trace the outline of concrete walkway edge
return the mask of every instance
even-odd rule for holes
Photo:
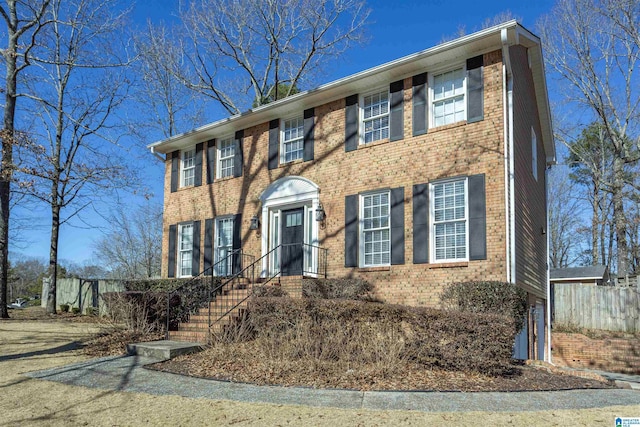
[[[144,368],[144,366],[158,360],[134,355],[102,358],[53,369],[26,373],[28,377],[64,383],[70,385],[89,387],[116,391],[146,393],[156,395],[176,395],[188,398],[201,398],[290,405],[301,405],[350,409],[395,410],[413,410],[431,412],[505,411],[526,411],[594,408],[621,405],[637,405],[640,401],[640,395],[637,391],[618,389],[533,392],[403,392],[336,390],[295,387],[260,386],[189,377]]]

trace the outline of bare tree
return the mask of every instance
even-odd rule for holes
[[[640,26],[640,9],[638,0],[559,0],[550,14],[542,18],[538,26],[546,54],[547,62],[560,78],[566,105],[574,110],[576,121],[585,116],[589,122],[596,121],[601,123],[613,153],[612,180],[608,184],[612,197],[617,257],[617,274],[623,277],[629,273],[629,253],[624,198],[624,187],[630,183],[625,178],[627,165],[636,164],[639,158],[631,153],[637,144],[640,109],[640,81],[636,71],[640,57],[640,47],[638,33]],[[557,131],[558,139],[566,143],[579,136]]]
[[[162,206],[148,202],[133,213],[128,209],[122,207],[112,214],[109,222],[111,226],[109,232],[95,244],[95,256],[110,269],[112,274],[115,278],[122,279],[151,278],[160,275],[162,232]]]
[[[51,24],[34,60],[40,72],[31,79],[34,89],[29,97],[33,102],[33,114],[40,119],[43,133],[40,137],[48,143],[43,145],[32,142],[23,146],[24,151],[20,171],[34,178],[33,184],[26,191],[49,206],[52,214],[51,229],[49,271],[51,281],[47,303],[47,312],[56,313],[56,283],[58,264],[58,244],[60,227],[108,190],[128,185],[131,179],[115,149],[107,148],[116,141],[109,134],[112,114],[124,98],[127,80],[121,75],[122,63],[113,47],[123,29],[125,11],[118,7],[115,0],[52,0],[50,11]],[[62,217],[63,210],[70,211]]]
[[[2,129],[0,135],[2,146],[2,159],[0,165],[0,318],[8,318],[7,301],[8,257],[11,183],[13,173],[13,147],[15,135],[15,122],[16,104],[18,96],[18,77],[30,63],[30,53],[37,41],[39,31],[47,24],[43,18],[49,5],[50,0],[7,0],[6,4],[0,5],[0,14],[6,29],[6,35],[7,47],[2,50],[3,64],[5,68],[4,93],[5,99]]]
[[[182,24],[180,33],[185,35],[179,46],[185,53],[186,67],[175,75],[188,87],[203,94],[217,102],[230,114],[237,114],[251,106],[254,100],[279,99],[284,96],[276,92],[286,84],[288,89],[303,88],[313,73],[341,54],[355,42],[361,42],[363,35],[363,28],[370,13],[363,0],[197,0],[189,3],[179,11]]]
[[[581,256],[581,250],[580,239],[577,233],[581,221],[574,213],[580,210],[580,202],[575,196],[575,185],[571,180],[565,167],[560,166],[552,169],[549,173],[548,211],[549,219],[549,263],[552,268],[565,268],[575,263]]]
[[[135,98],[138,103],[147,107],[138,112],[137,117],[132,119],[136,126],[132,133],[139,134],[141,139],[146,139],[148,130],[161,132],[162,137],[167,138],[186,129],[179,129],[186,124],[191,128],[202,120],[204,100],[202,95],[188,88],[174,76],[181,74],[184,67],[182,47],[176,43],[176,38],[164,24],[154,26],[149,23],[145,32],[138,34],[135,40],[135,45],[138,59],[134,64],[135,72],[139,78],[135,90]]]

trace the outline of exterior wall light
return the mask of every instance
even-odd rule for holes
[[[322,204],[319,204],[315,212],[315,218],[317,222],[322,222],[326,219],[326,215],[324,210],[322,206]]]
[[[250,230],[258,230],[260,226],[260,224],[258,216],[255,215],[251,217],[250,226]]]

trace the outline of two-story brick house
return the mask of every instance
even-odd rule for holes
[[[438,306],[440,292],[447,283],[476,280],[496,280],[516,283],[528,292],[532,311],[520,354],[543,358],[547,282],[546,166],[554,161],[555,153],[540,40],[514,20],[437,46],[150,145],[152,152],[166,155],[162,274],[166,277],[189,277],[215,266],[213,274],[228,275],[234,272],[233,249],[241,249],[260,260],[263,275],[312,275],[326,272],[328,277],[359,276],[374,284],[376,297],[391,303]]]

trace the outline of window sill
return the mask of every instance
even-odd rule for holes
[[[456,262],[451,262],[433,263],[427,264],[428,269],[447,268],[468,267],[469,263],[468,261],[460,261]]]
[[[387,138],[383,139],[368,143],[359,143],[357,148],[358,150],[372,147],[388,143],[391,141],[390,138]]]
[[[213,182],[214,183],[230,180],[237,177],[232,176],[228,176],[228,177],[215,178]]]
[[[457,122],[453,123],[439,126],[435,127],[431,127],[428,129],[428,133],[444,131],[459,127],[461,127],[467,125],[467,120]]]
[[[303,158],[299,158],[301,159],[298,159],[287,162],[280,161],[278,166],[281,167],[287,167],[300,163],[304,163],[304,159]]]
[[[377,267],[360,267],[358,268],[358,272],[373,272],[388,271],[392,270],[390,266],[381,266]]]

